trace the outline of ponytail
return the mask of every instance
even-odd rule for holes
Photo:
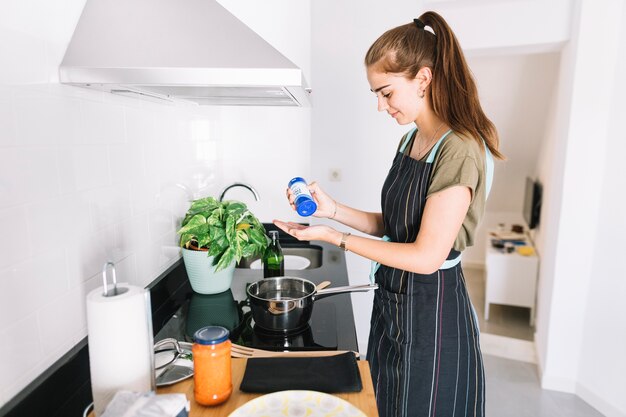
[[[366,66],[379,65],[384,72],[404,73],[408,78],[414,78],[422,67],[431,67],[433,74],[431,86],[428,92],[435,114],[451,127],[453,131],[478,141],[482,148],[482,139],[493,155],[499,159],[504,159],[504,155],[499,152],[499,138],[495,126],[488,118],[481,107],[475,82],[456,37],[444,19],[437,13],[430,11],[424,13],[412,23],[391,29],[377,39],[367,52],[365,59]]]

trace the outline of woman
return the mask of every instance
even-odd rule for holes
[[[319,206],[315,216],[330,218],[365,233],[384,238],[380,240],[343,233],[323,224],[307,227],[275,220],[277,226],[299,239],[327,241],[376,262],[372,275],[379,287],[375,292],[367,357],[370,364],[380,417],[413,416],[485,416],[483,363],[479,345],[478,323],[466,287],[459,254],[473,243],[477,225],[482,217],[493,170],[492,155],[499,159],[497,130],[481,109],[475,84],[455,36],[443,18],[434,12],[426,12],[412,23],[389,30],[373,43],[365,57],[368,82],[378,101],[378,110],[387,112],[401,125],[415,123],[415,127],[403,137],[382,190],[382,213],[364,212],[336,202],[315,183],[308,184]],[[293,204],[293,196],[288,189],[288,199]]]

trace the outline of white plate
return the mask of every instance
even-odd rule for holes
[[[164,368],[155,370],[156,385],[159,387],[173,384],[181,381],[193,376],[193,364],[191,350],[191,343],[185,342],[179,342],[181,349],[185,352],[182,356],[178,358],[172,363]],[[155,353],[155,368],[171,361],[175,354],[175,350],[168,350]]]
[[[338,397],[328,394],[316,391],[294,390],[288,391],[280,391],[258,397],[246,403],[231,413],[228,417],[251,417],[274,416],[297,417],[367,417],[363,412],[348,402]]]
[[[302,270],[307,268],[311,264],[310,260],[304,257],[295,255],[284,255],[284,270]],[[263,269],[262,259],[254,260],[250,265],[250,269]]]

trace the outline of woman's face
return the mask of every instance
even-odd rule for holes
[[[376,95],[378,102],[378,111],[385,111],[401,125],[405,125],[416,121],[423,106],[423,101],[420,97],[421,89],[421,85],[418,78],[408,79],[402,74],[381,72],[374,67],[367,68],[367,76],[371,89]]]

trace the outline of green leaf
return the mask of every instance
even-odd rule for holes
[[[236,233],[235,226],[235,222],[236,220],[232,217],[228,217],[226,220],[225,230],[228,241],[232,244],[235,240]]]
[[[207,223],[211,226],[221,226],[222,223],[218,215],[212,215],[207,218]]]
[[[191,213],[210,212],[216,208],[220,206],[220,202],[213,197],[205,197],[207,198],[200,199],[193,201],[191,206],[188,212]]]
[[[228,243],[225,230],[223,228],[216,226],[209,226],[209,234],[211,238],[211,240],[217,243],[218,245],[223,246],[227,245]]]
[[[207,236],[208,232],[208,225],[205,218],[201,215],[196,215],[189,220],[186,225],[180,228],[177,233],[181,235],[180,242],[181,246],[186,246],[189,241],[193,239],[201,241],[203,237]],[[199,245],[202,247],[202,244]]]
[[[227,206],[226,207],[226,212],[230,215],[234,216],[238,215],[240,216],[247,210],[247,206],[244,203],[235,201],[229,201]]]
[[[218,206],[220,207],[215,208],[211,215],[214,216],[221,221],[223,221],[225,210],[223,206]]]
[[[265,235],[266,233],[266,231],[263,225],[256,217],[252,216],[251,217],[251,223],[255,229],[258,229],[261,233]]]
[[[245,245],[242,250],[242,257],[245,258],[251,257],[257,253],[257,249],[255,245]]]
[[[235,256],[234,251],[232,246],[231,245],[224,253],[220,258],[217,264],[216,268],[216,272],[226,268],[226,267],[230,266],[235,259]]]
[[[268,239],[265,234],[265,233],[258,229],[251,229],[249,236],[252,243],[258,246],[266,247],[268,244]]]
[[[180,245],[181,247],[185,247],[189,241],[190,242],[194,237],[194,235],[189,233],[185,233],[181,235],[180,241]]]
[[[225,247],[217,245],[215,242],[210,246],[208,253],[208,256],[212,256],[216,258],[219,258],[220,254],[221,255],[225,249]]]
[[[247,243],[249,239],[248,236],[248,235],[245,230],[237,230],[236,232],[236,236],[237,240],[241,242],[242,241]]]
[[[199,226],[206,225],[207,222],[205,217],[200,214],[198,214],[194,216],[186,223],[186,225],[180,228],[178,232],[179,234],[188,233],[195,228]]]
[[[206,247],[208,248],[211,244],[211,239],[207,233],[205,233],[198,236],[197,235],[198,247],[202,248]]]

